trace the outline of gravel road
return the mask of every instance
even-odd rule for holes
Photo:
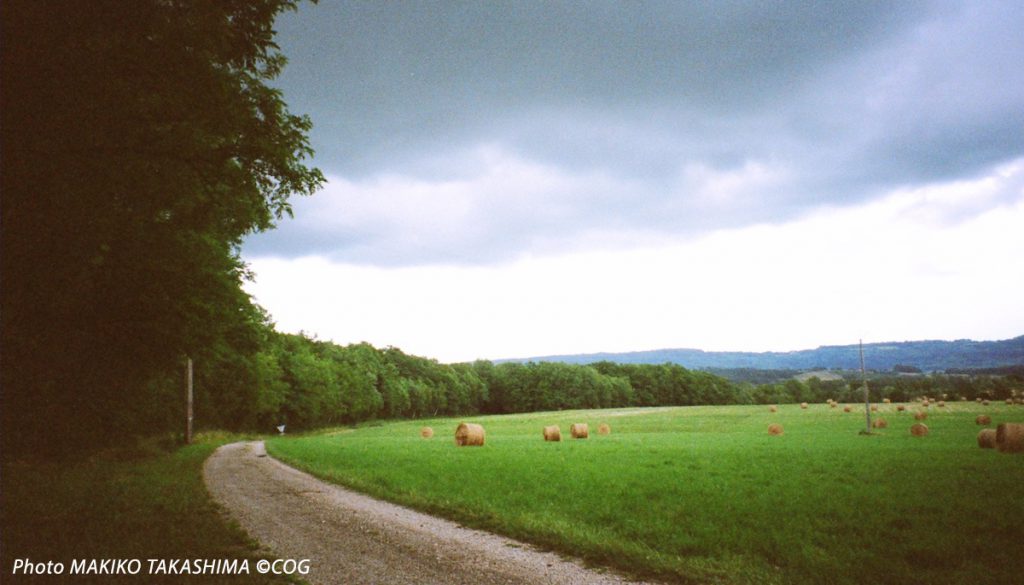
[[[417,584],[577,584],[584,585],[634,583],[616,575],[590,570],[579,564],[513,540],[480,531],[467,529],[454,523],[374,499],[319,480],[267,456],[262,441],[223,445],[204,464],[204,480],[214,499],[228,511],[249,534],[283,559],[310,559],[310,573],[303,578],[314,584]]]

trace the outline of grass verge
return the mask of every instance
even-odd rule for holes
[[[154,449],[108,452],[75,462],[5,462],[0,470],[2,543],[0,581],[14,583],[107,583],[111,582],[166,583],[282,584],[300,581],[258,574],[254,565],[259,558],[273,558],[261,553],[240,528],[224,518],[209,496],[202,479],[202,463],[219,445],[242,438],[222,433],[199,436],[198,443],[169,452]],[[248,559],[251,575],[150,575],[146,559]],[[71,563],[77,559],[142,559],[142,572],[135,576],[69,575]],[[34,563],[51,561],[65,564],[63,576],[31,576],[11,574],[16,559],[29,559]]]

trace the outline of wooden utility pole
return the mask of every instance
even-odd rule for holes
[[[186,417],[185,444],[191,444],[193,432],[193,362],[191,358],[187,358],[186,365],[185,379],[186,391]]]
[[[860,341],[859,339],[860,363],[863,389],[864,393],[866,420],[866,432],[871,434],[871,423],[870,404],[868,387],[866,377],[862,338]]]

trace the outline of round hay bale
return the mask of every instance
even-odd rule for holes
[[[873,403],[870,407],[870,411],[873,412],[877,412],[878,410],[878,406],[874,404]]]
[[[916,437],[928,435],[929,431],[928,427],[922,423],[915,423],[910,429],[911,434]]]
[[[926,411],[918,411],[913,414],[915,415],[914,416],[915,420],[925,420],[928,416]]]
[[[898,412],[902,412],[906,409],[905,405],[899,404],[896,408]]]
[[[977,403],[981,403],[982,402],[982,398],[978,397],[975,399]]]
[[[890,402],[892,401],[888,398],[884,398],[883,401],[883,403],[888,404],[892,403]]]
[[[852,407],[848,405],[846,406],[844,406],[843,411],[847,413],[852,412]]]
[[[989,405],[989,400],[985,399],[980,403],[985,406]]]
[[[543,436],[545,441],[549,441],[556,442],[561,441],[561,435],[559,426],[555,425],[545,426],[543,430]]]
[[[570,428],[570,432],[573,439],[585,439],[589,437],[589,428],[587,423],[573,423]]]
[[[1008,405],[1012,405],[1014,404],[1014,400],[1011,398],[1007,398],[1004,402]]]
[[[769,435],[775,436],[782,435],[784,432],[782,425],[775,423],[768,425],[768,431]]]
[[[601,423],[598,428],[598,433],[601,435],[608,435],[612,432],[610,426],[606,423]]]
[[[829,404],[830,408],[837,408],[838,406],[839,405],[835,402],[830,402]]]
[[[886,420],[882,418],[877,418],[872,420],[872,425],[871,423],[872,428],[876,428],[883,429],[888,427],[888,424]]]
[[[965,401],[967,400],[966,396],[961,395],[959,398],[960,401]]]
[[[996,445],[999,452],[1008,453],[1017,453],[1024,452],[1024,424],[1014,423],[1002,423],[997,426],[996,433]]]
[[[946,405],[945,401],[941,401],[941,400],[937,402],[936,406],[940,408],[944,408]]]
[[[997,433],[995,429],[982,429],[977,436],[978,447],[985,449],[992,449],[996,448],[997,440]]]
[[[976,417],[975,421],[977,425],[987,425],[991,424],[991,416],[982,414]]]
[[[931,406],[930,405],[930,401],[926,399],[927,400],[922,401],[921,405],[925,407]]]
[[[804,402],[803,401],[800,405],[800,408],[803,409],[807,409],[808,407],[808,403]]]
[[[770,405],[769,411],[773,413],[777,412],[778,410],[777,406],[773,405],[771,407]]]
[[[483,446],[485,441],[485,434],[484,429],[481,425],[473,423],[460,423],[457,428],[455,434],[455,441],[458,446]]]
[[[433,429],[428,426],[421,428],[420,434],[422,438],[428,439],[433,437],[434,433]]]

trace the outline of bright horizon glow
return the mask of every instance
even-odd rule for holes
[[[271,315],[281,332],[305,332],[343,345],[364,341],[447,362],[690,347],[710,351],[787,351],[827,345],[929,339],[1007,339],[1024,333],[1020,300],[1024,279],[1020,264],[1024,249],[1024,160],[1018,160],[978,179],[894,191],[874,201],[848,207],[821,207],[793,221],[714,231],[691,240],[665,237],[638,247],[523,257],[498,265],[387,267],[360,266],[314,255],[291,259],[245,256],[257,278],[245,288]]]

